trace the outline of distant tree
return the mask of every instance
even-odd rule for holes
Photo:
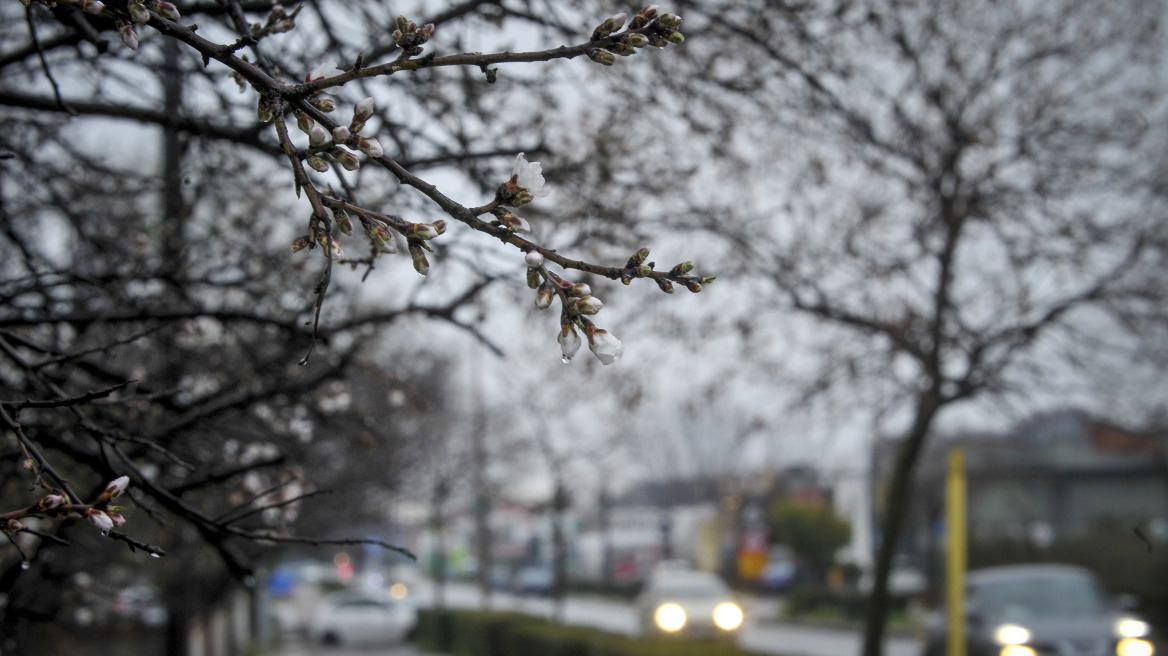
[[[849,523],[835,514],[830,505],[824,502],[812,502],[790,498],[781,498],[774,501],[768,509],[767,517],[772,533],[782,543],[790,546],[800,560],[811,567],[816,578],[822,578],[834,562],[836,552],[850,541],[851,529]]]
[[[963,405],[995,412],[1035,400],[1080,398],[1147,415],[1164,402],[1150,393],[1165,363],[1168,299],[1164,145],[1163,4],[1144,0],[1028,2],[837,0],[785,3],[697,0],[683,6],[689,40],[636,101],[670,109],[689,135],[679,147],[678,161],[704,158],[708,165],[686,217],[733,246],[721,274],[735,276],[749,301],[749,317],[729,312],[701,324],[742,334],[742,351],[725,358],[741,367],[756,366],[801,409],[834,403],[834,414],[903,438],[884,513],[864,654],[879,654],[887,608],[887,578],[898,544],[911,473],[926,438],[945,411]]]

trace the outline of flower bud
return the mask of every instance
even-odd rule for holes
[[[121,526],[125,524],[126,520],[122,514],[114,512],[107,512],[107,514],[115,526]]]
[[[104,4],[99,0],[83,0],[82,5],[83,10],[92,14],[100,14],[105,8]]]
[[[589,50],[587,53],[588,57],[593,61],[606,66],[612,66],[616,60],[613,54],[604,50],[595,48]]]
[[[348,127],[344,126],[338,126],[332,130],[332,138],[338,143],[345,143],[351,138],[351,133]]]
[[[565,364],[570,362],[582,345],[582,341],[571,322],[565,320],[561,322],[561,330],[557,339],[561,347],[562,356],[562,360]]]
[[[322,232],[317,234],[317,241],[322,247],[321,252],[326,258],[330,257],[330,252],[332,259],[344,259],[344,252],[337,240]]]
[[[439,233],[432,225],[420,223],[416,223],[411,225],[405,230],[405,235],[409,238],[413,238],[423,240],[428,240],[437,237]]]
[[[445,233],[448,225],[446,221],[442,219],[440,219],[431,223],[431,225],[437,232],[440,235]]]
[[[679,276],[688,273],[693,270],[694,264],[690,261],[685,261],[673,267],[670,272],[670,276]]]
[[[543,255],[537,251],[533,250],[527,252],[525,255],[525,261],[529,267],[537,268],[543,266],[545,259]]]
[[[329,169],[328,163],[322,158],[318,156],[311,156],[306,161],[307,165],[318,172],[323,173],[327,172]]]
[[[694,280],[688,280],[684,282],[684,283],[690,292],[694,293],[698,293],[702,291],[702,285],[698,281]]]
[[[575,283],[567,287],[566,291],[569,296],[576,297],[583,297],[592,295],[590,287],[587,283]]]
[[[368,235],[376,248],[381,251],[391,254],[396,253],[398,249],[397,242],[392,232],[379,222],[373,220],[363,216],[361,218],[362,225]]]
[[[329,141],[331,136],[328,130],[319,124],[313,124],[308,133],[310,147],[317,147]]]
[[[307,236],[300,236],[295,239],[292,244],[291,249],[292,253],[298,252],[310,246],[311,242],[309,240]]]
[[[45,511],[58,508],[66,504],[67,502],[66,498],[62,495],[58,494],[49,494],[40,499],[37,504],[38,509]]]
[[[641,264],[637,269],[637,275],[640,277],[647,277],[651,275],[653,271],[652,267],[647,264]]]
[[[384,152],[379,142],[375,138],[359,137],[356,144],[359,150],[370,157],[380,157],[384,155]]]
[[[164,17],[172,21],[177,21],[181,19],[181,15],[178,9],[173,3],[164,0],[156,3],[157,12]]]
[[[511,212],[505,210],[497,214],[498,219],[503,226],[515,233],[529,233],[531,229],[527,221]]]
[[[346,170],[353,171],[360,169],[360,160],[355,154],[347,150],[340,148],[336,148],[334,154],[334,155],[340,163]]]
[[[354,108],[354,112],[352,121],[354,124],[366,122],[373,114],[375,106],[375,100],[371,97],[367,97],[356,104]]]
[[[129,487],[130,480],[128,476],[122,476],[115,479],[108,484],[101,496],[101,500],[110,500],[119,496]]]
[[[142,3],[138,0],[130,0],[127,6],[128,12],[132,21],[137,24],[144,24],[149,22],[150,18],[150,13]]]
[[[631,45],[624,43],[619,43],[608,47],[612,52],[618,55],[627,57],[637,53],[637,49]]]
[[[314,119],[303,112],[296,110],[295,115],[298,129],[299,129],[306,134],[310,133],[312,128],[315,124]]]
[[[648,25],[657,15],[658,9],[658,5],[651,5],[646,7],[636,14],[630,23],[630,30],[640,29]]]
[[[632,33],[626,36],[623,43],[635,48],[643,48],[649,45],[650,41],[648,37],[639,33]]]
[[[420,275],[425,276],[429,274],[429,263],[424,251],[417,242],[410,242],[409,249],[413,266]]]
[[[327,113],[334,111],[336,108],[336,104],[332,99],[326,98],[312,98],[310,101],[312,105],[321,111]]]
[[[262,95],[259,98],[257,105],[257,117],[260,122],[266,123],[272,121],[274,117],[274,110],[267,98]]]
[[[137,50],[139,43],[139,37],[135,27],[131,23],[119,18],[114,20],[123,43],[132,50]]]
[[[596,328],[588,323],[586,330],[590,349],[603,365],[610,365],[623,355],[623,344],[615,337],[603,329]]]
[[[538,270],[530,267],[527,270],[526,278],[528,287],[532,289],[537,289],[542,283],[542,278]]]
[[[672,13],[662,13],[657,18],[658,25],[667,30],[677,30],[682,22],[682,18],[676,14]]]
[[[538,287],[535,299],[535,307],[542,310],[549,308],[554,298],[554,287],[546,281]]]
[[[671,294],[674,293],[674,288],[672,284],[668,279],[658,278],[654,280],[663,292]]]
[[[104,511],[93,508],[86,509],[86,518],[103,532],[114,529],[114,521]]]
[[[595,28],[592,36],[592,40],[598,40],[620,30],[623,26],[627,17],[627,13],[619,13],[610,17]]]
[[[685,39],[681,33],[677,31],[673,31],[668,35],[667,39],[670,43],[679,45],[683,43]]]
[[[585,315],[595,315],[602,309],[603,305],[600,299],[592,296],[585,296],[572,299],[569,305],[570,311],[576,314]]]
[[[13,533],[21,531],[25,528],[22,522],[15,519],[11,519],[0,522],[0,531]]]
[[[337,208],[333,210],[334,222],[340,232],[346,235],[352,235],[352,225],[351,218],[345,210],[340,208]]]

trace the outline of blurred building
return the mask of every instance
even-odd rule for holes
[[[957,447],[964,449],[968,490],[968,530],[971,548],[979,544],[1020,545],[1025,549],[1015,552],[1036,554],[1057,544],[1101,539],[1156,542],[1168,540],[1168,440],[1165,435],[1132,431],[1074,409],[1037,415],[1002,433],[967,433],[934,436],[927,442],[916,471],[911,503],[900,543],[900,561],[936,574],[940,567],[944,530],[944,484],[950,450]],[[899,441],[885,441],[875,444],[873,458],[874,506],[877,517],[884,513],[881,504],[893,470]]]

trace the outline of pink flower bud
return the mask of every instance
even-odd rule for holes
[[[138,34],[134,26],[130,23],[122,19],[115,19],[119,35],[124,44],[132,50],[137,50],[139,43],[139,39]]]
[[[113,512],[107,512],[108,516],[115,526],[121,526],[125,524],[126,520],[122,514]]]
[[[87,13],[95,14],[99,14],[105,9],[104,3],[99,0],[83,0],[82,7]]]
[[[173,3],[165,1],[159,1],[157,4],[157,10],[159,14],[172,21],[177,21],[181,19],[181,15],[178,9]]]
[[[128,488],[130,481],[129,476],[122,476],[115,479],[109,483],[101,495],[103,499],[112,499],[121,495]]]
[[[332,132],[333,139],[338,143],[345,143],[350,139],[351,133],[348,127],[343,126],[335,127]]]
[[[377,140],[373,138],[359,137],[356,144],[359,150],[370,157],[380,157],[384,155],[384,152],[381,146]]]
[[[108,531],[114,529],[114,523],[110,516],[101,510],[91,508],[86,510],[86,518],[102,531]]]
[[[56,494],[50,494],[43,497],[38,501],[37,505],[40,510],[52,510],[60,507],[66,504],[67,502],[66,498],[62,495]]]
[[[554,289],[549,283],[545,282],[539,286],[535,299],[535,305],[537,309],[547,309],[551,304],[554,299]]]

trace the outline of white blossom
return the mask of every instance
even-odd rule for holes
[[[541,198],[550,194],[550,189],[545,186],[545,181],[542,172],[542,165],[538,162],[528,162],[523,152],[517,155],[511,178],[511,183],[518,188],[517,192],[526,191],[533,198]]]
[[[108,499],[112,499],[121,495],[127,488],[130,482],[129,476],[121,476],[110,482],[105,489],[102,496]]]
[[[536,268],[543,266],[545,259],[543,255],[540,252],[532,250],[527,252],[525,256],[525,261],[529,267]]]
[[[308,73],[306,77],[306,82],[313,82],[318,80],[343,74],[345,72],[338,68],[334,62],[327,62],[319,65]],[[342,88],[338,86],[333,86],[322,89],[325,93],[335,94],[339,93]]]
[[[101,510],[91,508],[86,511],[87,519],[104,532],[114,529],[114,522],[111,517]]]

